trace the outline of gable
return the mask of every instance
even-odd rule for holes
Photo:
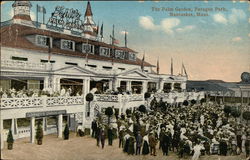
[[[125,78],[140,79],[149,79],[148,75],[147,74],[142,72],[138,70],[133,70],[125,72],[124,72],[117,76],[121,78]]]
[[[54,71],[54,73],[59,74],[75,75],[81,75],[79,76],[84,75],[94,75],[95,73],[87,69],[76,66],[70,66],[68,67],[62,68]]]

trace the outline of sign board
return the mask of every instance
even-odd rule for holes
[[[55,10],[54,11],[49,19],[47,23],[47,25],[51,25],[56,27],[57,29],[60,28],[71,30],[75,29],[78,30],[83,30],[84,28],[84,24],[82,20],[81,19],[80,20],[81,16],[80,12],[76,9],[71,8],[71,9],[66,8],[63,6],[56,6]]]
[[[51,116],[63,114],[66,114],[66,110],[55,110],[57,111],[52,111],[38,112],[32,112],[26,113],[26,117],[30,118],[31,117],[42,117]]]

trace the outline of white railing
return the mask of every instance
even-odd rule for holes
[[[143,101],[144,100],[144,96],[140,94],[132,94],[134,95],[129,95],[129,101]]]
[[[43,96],[45,97],[38,97],[20,98],[1,98],[1,104],[0,109],[12,109],[25,108],[44,107],[59,106],[72,105],[76,105],[83,104],[84,102],[84,98],[80,96],[68,97],[49,97]]]
[[[50,70],[52,66],[52,64],[44,63],[33,63],[24,61],[12,60],[3,60],[5,59],[1,60],[1,68],[10,68],[30,70]]]
[[[204,98],[204,92],[179,92],[181,93],[177,92],[171,92],[169,93],[155,93],[154,97],[159,98],[163,98],[163,100],[166,99],[164,100],[169,99],[175,99],[190,100],[194,99],[195,100],[199,99]]]
[[[113,102],[128,101],[126,102],[135,101],[142,101],[144,100],[144,96],[140,94],[126,95],[111,95],[99,94],[95,94],[95,100],[101,102]]]
[[[118,102],[119,100],[118,95],[111,95],[99,94],[95,94],[95,99],[96,101],[109,102]]]
[[[80,96],[76,96],[74,97],[47,97],[46,102],[47,106],[55,106],[70,105],[74,105],[83,104],[83,102],[84,98]]]

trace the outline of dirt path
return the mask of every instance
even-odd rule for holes
[[[45,136],[43,141],[43,145],[33,144],[29,143],[29,138],[18,139],[14,144],[14,150],[7,150],[5,143],[5,147],[2,151],[2,158],[5,160],[179,160],[175,153],[170,152],[169,156],[163,156],[161,151],[157,150],[157,155],[156,157],[148,155],[146,156],[139,155],[141,156],[130,156],[122,152],[122,149],[118,149],[118,142],[119,141],[115,140],[113,146],[107,146],[103,149],[97,147],[95,139],[91,138],[87,136],[83,137],[77,137],[72,133],[69,140],[64,140],[60,139],[55,135],[49,135]],[[245,159],[244,155],[238,156],[225,156],[227,157],[214,155],[212,156],[203,156],[199,159],[204,160],[241,160]],[[186,160],[192,159],[189,156]],[[105,143],[107,144],[107,139]]]

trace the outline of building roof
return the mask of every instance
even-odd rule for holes
[[[236,85],[226,83],[226,82],[223,83],[220,81],[221,82],[217,81],[219,82],[213,81],[192,81],[188,80],[187,83],[187,90],[191,90],[204,91],[233,91],[230,89],[235,88]]]
[[[93,15],[92,12],[90,2],[88,0],[87,7],[85,12],[85,16],[92,16]]]
[[[52,31],[26,26],[18,24],[12,24],[7,26],[1,27],[1,46],[8,47],[24,49],[31,50],[46,52],[47,52],[48,49],[43,47],[38,46],[34,44],[26,39],[26,36],[31,35],[36,35],[38,34],[52,37],[56,39],[65,39],[74,41],[77,43],[86,43],[87,39],[82,38]],[[91,59],[105,61],[112,61],[113,58],[113,63],[122,63],[136,65],[141,65],[141,59],[137,58],[135,61],[131,60],[121,59],[116,59],[114,58],[101,56],[97,55],[89,54],[87,59]],[[54,54],[69,56],[72,56],[81,58],[85,58],[86,54],[78,51],[73,51],[63,50],[59,48],[57,48],[53,46],[52,50],[51,48],[51,53]],[[99,45],[105,47],[111,48],[113,46],[112,45],[102,42],[92,40],[88,40],[88,44]],[[129,48],[114,46],[115,49],[119,49],[125,51],[132,52],[136,53],[136,52]],[[155,66],[145,62],[144,62],[145,67],[146,66]]]
[[[19,15],[15,15],[14,14],[13,19],[20,19],[24,20],[31,21],[31,17],[29,15],[25,15],[17,14]]]

